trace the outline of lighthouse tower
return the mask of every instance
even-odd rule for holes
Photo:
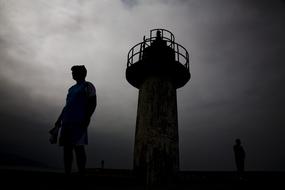
[[[174,36],[170,31],[163,29],[153,29],[147,38],[143,37],[143,42],[139,43],[129,50],[127,62],[126,79],[130,84],[139,90],[134,151],[134,170],[138,177],[144,181],[147,185],[157,185],[164,184],[171,181],[175,176],[179,170],[179,148],[178,127],[177,100],[176,89],[184,86],[190,80],[189,63],[189,55],[186,49],[182,46],[175,42]]]

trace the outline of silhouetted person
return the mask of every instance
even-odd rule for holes
[[[238,173],[241,174],[244,172],[244,165],[245,157],[245,153],[244,149],[241,144],[241,140],[240,139],[236,139],[236,143],[233,148],[234,149],[235,159],[237,170]]]
[[[101,169],[104,169],[104,160],[101,160]]]
[[[158,30],[156,33],[156,40],[162,40],[161,33],[162,32]]]
[[[73,160],[73,149],[75,152],[78,169],[80,174],[84,174],[85,170],[86,162],[86,155],[84,145],[88,145],[87,129],[90,122],[90,119],[95,109],[97,104],[96,95],[96,90],[93,84],[84,80],[87,74],[87,71],[84,65],[76,65],[71,68],[73,78],[77,83],[70,88],[69,87],[68,93],[66,99],[66,104],[61,113],[58,119],[55,124],[55,126],[50,132],[52,135],[54,131],[55,136],[58,129],[60,128],[59,145],[63,146],[63,150],[64,162],[65,173],[69,175],[71,172]],[[51,143],[55,143],[54,139],[51,139]]]

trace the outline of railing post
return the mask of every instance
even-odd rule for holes
[[[136,55],[137,54],[138,54],[138,58],[137,61],[139,61],[141,56],[142,44],[139,44],[139,49],[137,53],[135,51],[135,57]]]
[[[177,48],[178,61],[179,62],[180,62],[179,59],[180,55],[179,52],[179,48],[178,44],[176,44]]]
[[[133,53],[134,49],[133,47],[132,51],[131,64],[133,64]]]
[[[186,67],[188,70],[189,66],[189,54],[186,50]]]

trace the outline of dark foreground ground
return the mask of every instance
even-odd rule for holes
[[[88,169],[86,176],[82,177],[75,173],[69,177],[67,177],[60,172],[33,171],[21,170],[2,169],[0,172],[1,177],[0,179],[1,187],[6,187],[3,189],[27,189],[31,190],[35,189],[40,190],[63,190],[67,189],[69,190],[73,189],[82,190],[86,189],[99,190],[142,190],[144,189],[143,185],[139,184],[133,175],[131,170],[93,169]],[[244,189],[284,189],[285,185],[285,172],[246,172],[241,179],[235,172],[223,172],[181,171],[180,176],[176,184],[171,189],[192,190],[200,189],[215,190]]]

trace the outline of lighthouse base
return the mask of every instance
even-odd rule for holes
[[[164,77],[148,77],[142,84],[139,91],[139,96],[137,116],[135,140],[134,157],[134,171],[148,186],[157,186],[166,185],[172,182],[179,170],[179,157],[178,134],[177,102],[175,85],[170,78]]]

